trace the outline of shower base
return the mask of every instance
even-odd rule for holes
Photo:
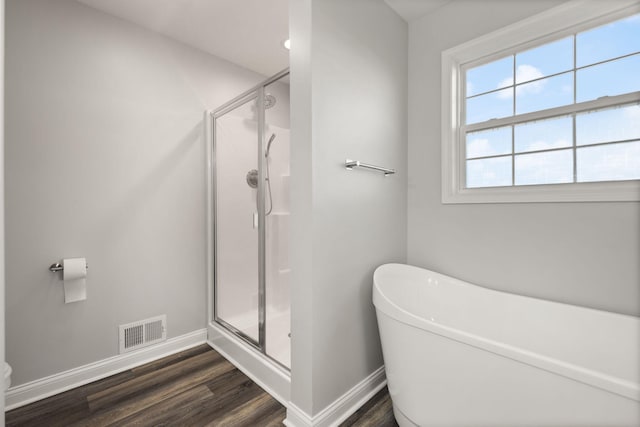
[[[272,352],[271,359],[243,340],[237,337],[226,329],[215,322],[210,322],[207,329],[209,345],[221,354],[283,405],[287,406],[290,399],[290,371],[280,364],[289,361],[289,343],[287,342],[286,351]],[[283,317],[271,319],[270,327],[279,325],[283,329],[283,324],[287,324],[286,333],[276,333],[276,338],[271,338],[276,345],[277,340],[283,341],[282,334],[289,340],[288,322],[289,317],[287,312],[286,322],[281,318]],[[269,333],[267,333],[267,341],[269,338]]]
[[[290,368],[290,310],[277,310],[267,307],[267,314],[265,333],[266,351],[267,355],[287,368]],[[249,313],[230,317],[223,319],[228,323],[236,327],[248,336],[254,338],[258,336],[258,326],[256,322],[255,313]]]

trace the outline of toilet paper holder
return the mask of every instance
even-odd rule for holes
[[[55,263],[53,263],[49,268],[50,271],[55,273],[56,272],[63,271],[64,269],[63,265],[59,262]],[[86,269],[88,269],[88,264],[85,265]]]

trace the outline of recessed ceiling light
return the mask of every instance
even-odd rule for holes
[[[290,50],[290,39],[288,39],[283,42],[283,46],[288,50]]]

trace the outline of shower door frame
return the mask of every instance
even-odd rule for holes
[[[208,319],[218,324],[280,366],[290,370],[266,353],[266,230],[265,198],[265,109],[264,105],[265,97],[265,87],[290,74],[288,68],[272,76],[250,89],[222,105],[213,111],[206,113],[205,121],[209,137],[207,143],[207,245]],[[217,144],[216,133],[216,119],[253,100],[257,103],[258,130],[257,134],[258,150],[258,193],[257,197],[258,227],[258,340],[256,340],[218,316],[217,311],[218,304],[217,291],[218,279],[217,270],[217,215],[216,148]]]

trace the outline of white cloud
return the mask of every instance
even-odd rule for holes
[[[471,142],[467,144],[467,158],[480,157],[487,156],[492,154],[492,150],[488,139],[477,138],[472,140]]]
[[[545,75],[537,68],[533,66],[524,64],[517,67],[516,72],[516,83],[524,82],[540,78]]]
[[[633,105],[615,109],[608,109],[577,115],[577,140],[579,145],[584,145],[597,143],[640,138],[640,105]]]
[[[587,182],[592,181],[617,180],[640,179],[640,142],[629,142],[618,144],[582,148],[578,148],[578,175],[579,181]],[[640,105],[625,106],[620,110],[611,110],[603,112],[600,119],[593,121],[583,121],[584,127],[582,131],[584,143],[604,142],[640,138]]]
[[[523,185],[573,182],[573,167],[572,150],[568,150],[542,153],[530,154],[516,156],[515,162],[516,172],[515,170],[516,185]]]
[[[502,90],[497,92],[496,95],[497,93],[498,98],[503,99],[511,98],[512,96],[512,90],[510,89],[505,89],[507,90]],[[503,80],[499,83],[498,87],[511,86],[513,83],[512,77],[511,79],[510,77]]]
[[[518,66],[516,70],[516,83],[525,82],[543,77],[545,75],[537,68],[530,65],[524,64]],[[539,80],[531,83],[521,85],[516,87],[516,95],[534,94],[539,93],[543,90],[547,82],[546,80]],[[498,88],[513,85],[513,77],[509,77],[504,79],[499,83]],[[497,93],[498,97],[502,99],[508,98],[512,95],[511,91],[501,91]]]
[[[624,126],[624,130],[626,137],[639,138],[640,136],[640,105],[634,105],[629,107],[624,108],[624,118],[626,119],[621,126]]]
[[[505,186],[511,185],[511,162],[510,157],[501,157],[497,158],[478,160],[472,160],[467,163],[467,185],[469,188],[480,187]]]
[[[578,181],[583,182],[613,180],[619,180],[640,179],[640,143],[636,142],[631,143],[617,144],[605,146],[590,147],[578,150]]]
[[[467,81],[466,84],[466,95],[469,96],[473,94],[474,94],[474,84],[469,81]]]
[[[626,107],[624,110],[624,115],[628,118],[640,122],[640,105],[632,105],[634,106]]]

